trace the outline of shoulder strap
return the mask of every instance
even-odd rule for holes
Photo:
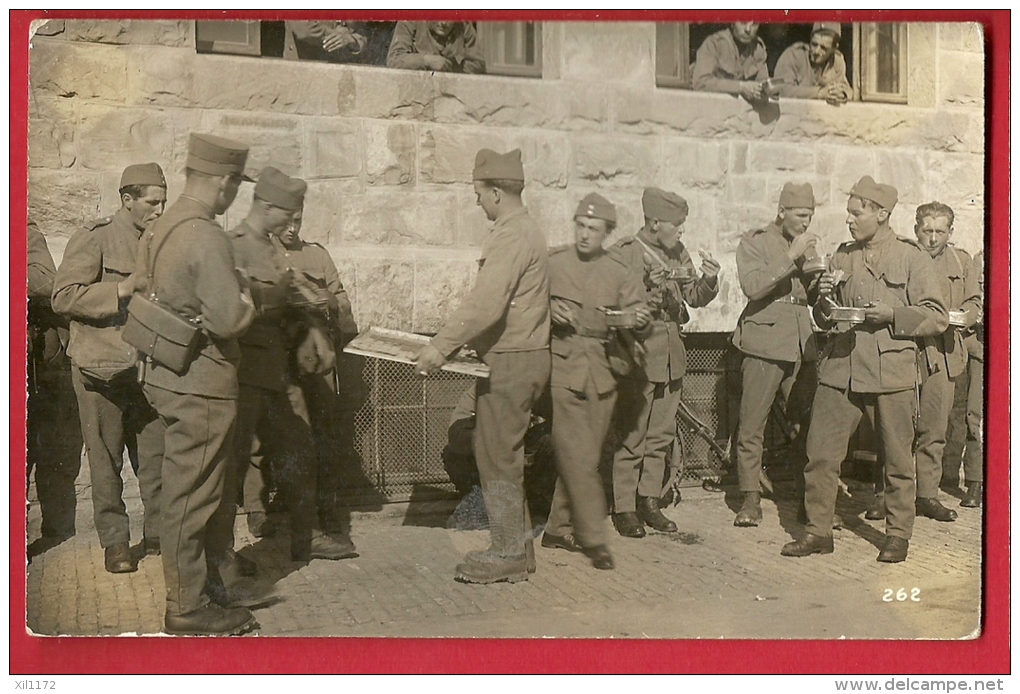
[[[652,256],[658,263],[663,269],[669,270],[670,268],[668,264],[660,257],[656,251],[641,239],[638,236],[632,237],[637,241],[646,249],[647,249]]]
[[[155,237],[154,231],[150,231],[147,235],[147,248],[148,252],[147,275],[149,282],[150,291],[154,292],[154,271],[155,261],[159,253],[174,230],[186,222],[196,219],[202,219],[202,217],[197,215],[183,218],[177,222],[165,232],[154,250],[152,248],[153,241]]]

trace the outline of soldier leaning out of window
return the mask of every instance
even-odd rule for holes
[[[758,36],[759,23],[753,22],[737,22],[705,39],[698,49],[692,71],[693,86],[695,90],[722,92],[741,96],[751,103],[766,102],[771,95],[767,90],[768,72],[766,46]]]
[[[465,22],[398,22],[394,31],[386,63],[389,68],[480,74],[487,72],[485,63],[474,26]]]
[[[285,21],[286,31],[285,58],[372,65],[384,65],[394,26],[394,22],[351,22],[338,21]]]
[[[781,55],[775,69],[776,82],[782,81],[779,87],[779,94],[785,97],[825,99],[830,104],[843,104],[852,96],[852,88],[847,80],[845,59],[838,49],[841,27],[839,23],[816,23],[813,27],[809,43],[797,42],[788,47]]]

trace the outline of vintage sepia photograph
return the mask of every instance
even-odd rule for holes
[[[992,552],[1008,565],[1008,546],[988,546],[985,427],[987,27],[976,21],[856,21],[853,14],[774,14],[775,21],[742,21],[737,13],[574,18],[499,15],[304,12],[263,17],[41,18],[28,31],[27,206],[27,257],[27,446],[24,514],[12,504],[12,556],[25,543],[24,629],[32,639],[125,636],[669,639],[967,641],[981,639],[991,602],[983,574]]]

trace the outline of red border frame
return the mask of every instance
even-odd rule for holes
[[[766,22],[855,21],[973,21],[983,23],[987,49],[986,180],[989,280],[987,288],[989,352],[986,456],[997,464],[987,466],[987,508],[995,512],[985,516],[984,632],[973,641],[741,641],[563,640],[553,650],[545,640],[304,638],[217,639],[213,640],[137,638],[129,642],[107,638],[39,638],[26,635],[24,623],[26,575],[23,571],[25,526],[24,506],[25,400],[22,391],[11,388],[10,673],[24,674],[121,673],[394,673],[481,672],[813,673],[817,674],[942,673],[1009,674],[1010,525],[1009,520],[1009,160],[1010,14],[1008,10],[940,11],[701,11],[681,13],[668,11],[505,11],[401,12],[401,18],[448,18],[501,20],[726,21],[753,19]],[[10,16],[10,229],[27,228],[28,31],[33,19],[94,18],[279,19],[296,14],[276,11],[11,11]],[[10,234],[11,339],[10,383],[24,383],[26,263],[26,235]],[[392,11],[344,11],[345,16],[362,19],[395,18]],[[303,18],[335,16],[336,10],[298,13]]]

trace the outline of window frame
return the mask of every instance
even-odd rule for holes
[[[196,53],[205,54],[228,54],[261,57],[261,20],[195,20]],[[221,24],[225,22],[244,25],[247,32],[247,40],[243,42],[216,40],[205,42],[200,41],[201,26],[207,25]],[[201,47],[204,42],[207,47],[203,51]]]
[[[475,26],[486,62],[486,74],[516,77],[542,78],[543,74],[542,30],[543,22],[503,22],[477,21]],[[508,63],[501,60],[497,60],[494,55],[495,39],[495,31],[498,25],[514,25],[520,25],[526,32],[526,26],[531,24],[534,28],[534,55],[532,64],[525,65]]]

